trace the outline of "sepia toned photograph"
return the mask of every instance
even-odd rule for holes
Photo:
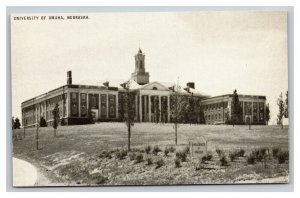
[[[131,12],[73,13],[19,13],[10,15],[12,111],[12,152],[13,187],[82,186],[117,186],[231,184],[244,184],[289,183],[289,122],[288,99],[288,15],[286,11],[198,11],[194,12]]]

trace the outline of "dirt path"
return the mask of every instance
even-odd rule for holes
[[[13,186],[15,187],[30,186],[34,186],[37,180],[38,173],[36,168],[31,164],[23,160],[17,158],[13,158]]]

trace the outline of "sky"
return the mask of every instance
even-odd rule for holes
[[[181,84],[192,81],[198,90],[212,96],[232,93],[235,88],[239,94],[266,95],[271,111],[271,123],[275,121],[278,110],[276,103],[278,97],[282,91],[284,97],[288,87],[287,17],[287,13],[279,11],[213,11],[205,12],[162,12],[106,13],[50,14],[18,14],[13,16],[39,16],[39,20],[11,20],[11,53],[12,87],[12,116],[21,117],[21,102],[66,84],[67,70],[72,70],[74,84],[86,81],[100,81],[108,79],[128,79],[135,68],[134,57],[140,47],[146,56],[145,64],[146,71],[150,73],[150,81],[177,82],[177,78]],[[73,16],[81,15],[88,16],[88,19],[74,20],[67,20],[67,16]],[[63,16],[66,20],[49,20],[48,16]],[[41,20],[41,16],[47,16],[45,20]]]

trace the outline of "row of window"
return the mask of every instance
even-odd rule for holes
[[[228,104],[228,102],[217,102],[219,103],[207,104],[208,105],[203,105],[203,109],[204,111],[208,110],[219,109],[223,108],[227,108]]]
[[[116,95],[110,94],[100,94],[100,117],[103,118],[107,118],[107,114],[110,118],[115,118],[116,116]],[[81,93],[80,96],[80,117],[84,117],[88,116],[88,108],[91,109],[99,109],[99,94],[91,94]],[[79,113],[79,102],[78,93],[72,92],[71,93],[71,116],[74,117],[78,117]],[[108,103],[107,100],[107,95],[108,97]],[[109,112],[107,112],[107,107],[108,109]],[[89,101],[89,104],[86,103]],[[88,96],[88,100],[87,99]]]

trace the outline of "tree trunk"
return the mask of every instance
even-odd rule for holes
[[[36,133],[36,149],[39,150],[39,144],[38,146],[39,142],[39,130],[37,126]]]
[[[56,129],[54,127],[54,137],[56,137]]]
[[[175,133],[175,145],[177,145],[177,123],[174,123]]]
[[[132,125],[128,124],[128,151],[132,150],[131,149],[130,147],[131,141],[130,143],[131,135],[131,126]]]
[[[23,133],[24,135],[24,139],[26,135],[25,130],[25,126],[22,128],[24,129]]]

